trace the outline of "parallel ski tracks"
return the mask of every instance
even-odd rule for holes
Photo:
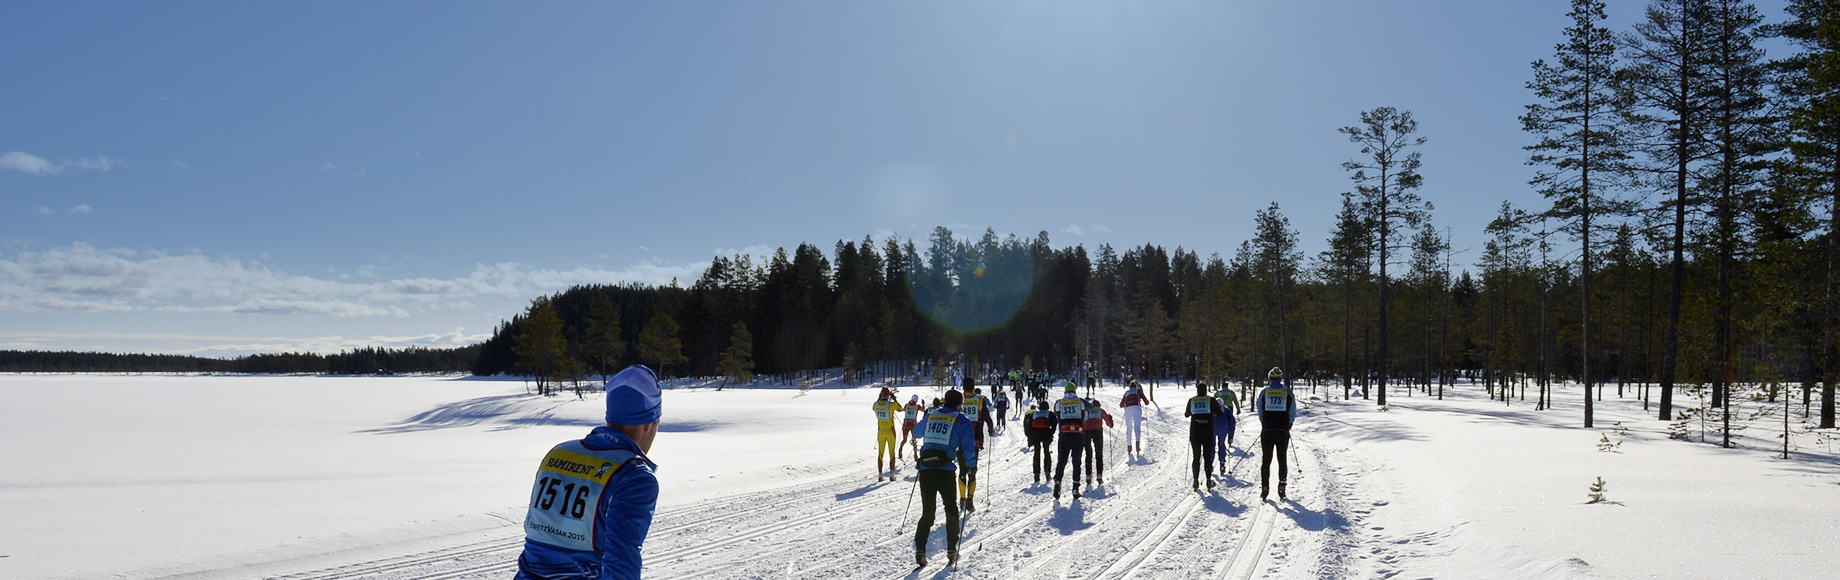
[[[482,557],[496,553],[522,550],[523,535],[518,533],[508,537],[476,542],[419,554],[274,577],[275,580],[352,580],[360,578],[389,578],[395,580],[443,580],[499,570],[513,570],[516,566],[515,557],[457,568],[448,567],[454,562]],[[790,489],[781,488],[717,499],[710,502],[665,511],[660,514],[666,519],[701,512],[716,512],[722,514],[653,528],[652,533],[660,537],[688,528],[703,526],[775,512],[789,506],[811,502],[812,498],[832,494],[839,488],[837,479],[853,476],[839,475],[820,482]],[[852,509],[831,510],[792,520],[775,520],[769,524],[744,530],[735,537],[720,542],[684,548],[699,550],[765,535],[785,526],[856,511]],[[419,568],[432,568],[419,574],[397,575],[390,573]],[[647,554],[647,559],[672,556],[675,551]],[[761,502],[755,498],[776,496],[789,493],[790,497]],[[858,504],[864,509],[869,504]]]

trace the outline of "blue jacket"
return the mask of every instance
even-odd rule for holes
[[[977,453],[975,435],[978,425],[965,417],[955,408],[940,408],[929,412],[916,426],[916,433],[923,438],[918,463],[919,470],[955,470],[955,463],[962,461],[967,470],[975,470],[977,466]],[[933,431],[933,424],[938,426],[939,432]]]
[[[655,472],[656,467],[627,435],[602,425],[581,440],[565,442],[552,449],[540,466],[526,523],[527,540],[518,562],[517,580],[638,579],[642,568],[641,551],[655,511],[659,488]],[[567,529],[571,524],[585,527],[591,524],[581,521],[587,499],[602,479],[590,533],[576,534]]]

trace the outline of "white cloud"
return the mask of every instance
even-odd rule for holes
[[[126,166],[126,163],[117,159],[112,159],[106,156],[98,155],[97,157],[81,159],[75,162],[66,162],[65,165],[74,166],[80,169],[100,171],[106,171],[119,166]]]
[[[185,169],[189,168],[189,164],[181,161],[174,160],[171,162],[173,168],[181,169]]]
[[[1058,231],[1076,236],[1084,236],[1090,234],[1109,234],[1114,231],[1107,226],[1094,224],[1083,227],[1077,224],[1070,224]]]
[[[128,167],[128,162],[101,155],[91,158],[85,158],[74,161],[62,161],[54,164],[45,158],[19,151],[12,151],[0,155],[0,170],[13,170],[34,175],[44,175],[60,173],[71,167],[79,169],[97,171],[107,171],[117,167]]]
[[[243,337],[146,333],[54,333],[0,332],[0,349],[37,350],[110,351],[109,344],[135,344],[135,352],[231,357],[257,353],[288,352],[311,352],[329,354],[351,349],[369,347],[402,348],[413,346],[448,348],[478,343],[490,338],[490,333],[470,334],[461,326],[450,332],[432,332],[408,336],[377,335],[365,337],[326,336],[308,337]]]
[[[715,250],[715,255],[733,258],[742,255],[749,255],[756,258],[765,256],[769,257],[775,252],[775,248],[762,244],[757,244],[738,249],[730,248],[719,248]]]
[[[92,212],[93,208],[85,204],[81,204],[68,209],[67,213],[74,214],[87,214]]]
[[[32,208],[32,213],[45,216],[54,215],[54,211],[47,207],[42,205],[37,205]]]
[[[67,247],[0,260],[0,311],[147,311],[350,317],[406,317],[417,311],[472,307],[471,299],[488,295],[522,299],[560,291],[575,285],[630,283],[666,285],[673,280],[694,280],[707,266],[707,262],[680,264],[642,263],[615,270],[582,266],[567,270],[543,269],[520,263],[478,264],[464,277],[436,278],[425,277],[354,281],[289,274],[253,262],[191,254],[139,253],[125,249],[101,250],[79,243]]]
[[[64,168],[59,165],[53,164],[44,158],[18,151],[12,151],[0,155],[0,170],[13,170],[35,175],[43,175],[61,172]]]
[[[338,170],[338,166],[330,161],[322,165],[320,169],[322,172],[329,173],[336,173]]]

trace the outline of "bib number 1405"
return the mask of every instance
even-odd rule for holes
[[[547,511],[553,509],[558,514],[580,519],[586,514],[588,493],[591,491],[589,486],[566,483],[561,478],[543,477],[538,483],[538,493],[533,496],[532,508]]]

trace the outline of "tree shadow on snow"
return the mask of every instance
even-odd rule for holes
[[[1330,415],[1318,415],[1313,418],[1316,424],[1316,431],[1360,442],[1421,441],[1427,439],[1419,431],[1395,424],[1384,424],[1361,420],[1358,416],[1345,419]]]
[[[552,403],[541,409],[535,408],[530,403],[531,395],[490,396],[444,404],[405,419],[389,426],[357,431],[361,433],[384,434],[406,433],[496,423],[501,424],[499,430],[545,425],[570,425],[592,427],[579,419],[558,417],[556,411],[562,402]]]

